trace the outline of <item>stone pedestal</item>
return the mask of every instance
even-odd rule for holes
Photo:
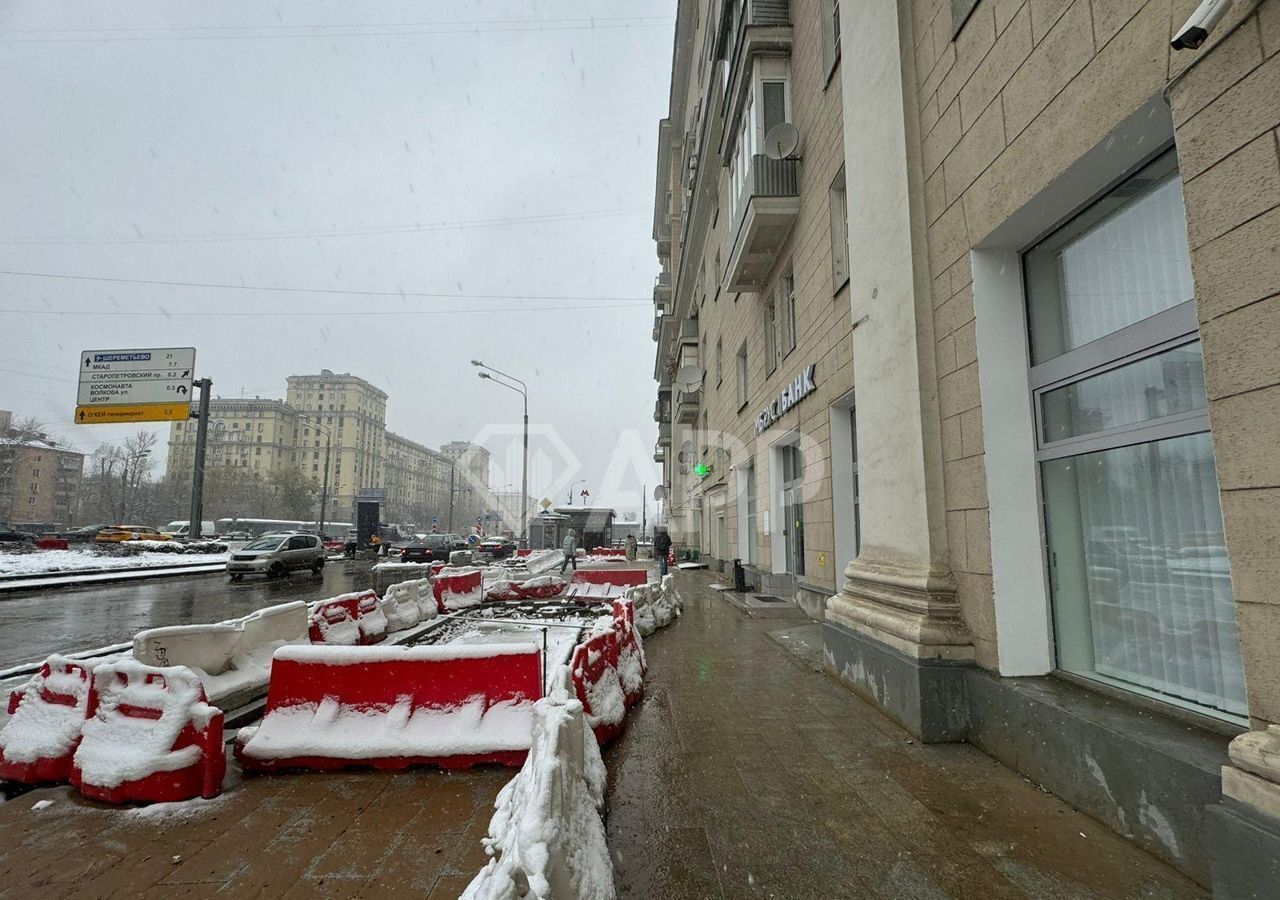
[[[1206,808],[1206,835],[1211,862],[1214,897],[1220,900],[1250,900],[1275,897],[1280,891],[1280,726],[1270,725],[1266,730],[1249,732],[1234,739],[1228,748],[1232,765],[1222,767],[1222,801]]]

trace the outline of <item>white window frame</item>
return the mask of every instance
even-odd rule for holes
[[[829,188],[832,256],[832,293],[837,295],[850,278],[848,227],[848,203],[845,170],[843,166]]]

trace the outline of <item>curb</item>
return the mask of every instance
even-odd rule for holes
[[[0,594],[18,591],[35,591],[72,586],[106,584],[126,581],[199,574],[225,573],[226,562],[210,563],[205,562],[173,566],[156,566],[131,569],[105,569],[81,570],[73,573],[59,572],[13,576],[0,578]]]

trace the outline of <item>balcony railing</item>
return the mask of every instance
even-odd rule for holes
[[[672,311],[672,291],[671,276],[669,272],[664,272],[656,275],[653,291],[655,309],[665,315],[670,315]]]
[[[798,214],[800,163],[795,159],[773,159],[761,153],[753,156],[740,196],[736,200],[732,248],[727,266],[728,286],[729,291],[757,291],[763,287]]]
[[[696,421],[701,401],[701,389],[690,392],[678,391],[676,399],[675,416],[676,422],[680,424],[692,424]]]

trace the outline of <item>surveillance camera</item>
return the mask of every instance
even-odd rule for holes
[[[1196,49],[1202,46],[1211,31],[1222,19],[1233,4],[1234,0],[1203,0],[1192,15],[1176,34],[1171,43],[1172,47],[1177,50],[1188,49]]]

